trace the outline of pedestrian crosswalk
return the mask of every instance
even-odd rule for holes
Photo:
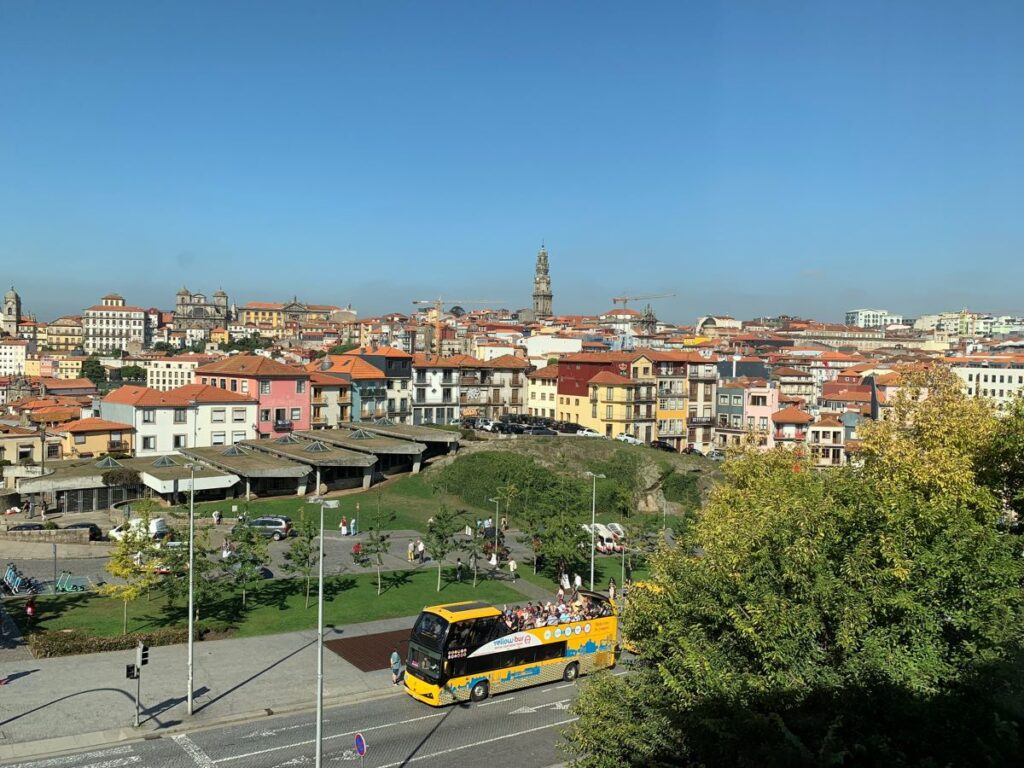
[[[48,758],[41,760],[19,763],[7,768],[122,768],[126,766],[141,764],[142,758],[133,753],[133,746],[127,745],[72,755]]]

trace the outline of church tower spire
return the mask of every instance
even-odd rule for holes
[[[533,295],[533,313],[536,318],[552,316],[552,292],[549,271],[548,255],[546,248],[542,245],[537,255]]]

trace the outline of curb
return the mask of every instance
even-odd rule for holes
[[[200,722],[182,723],[162,729],[147,731],[130,727],[105,730],[7,745],[0,744],[0,764],[16,760],[51,758],[123,742],[137,742],[148,741],[183,733],[208,730],[228,725],[260,719],[278,717],[305,711],[315,711],[315,703],[303,702],[292,702],[273,709],[269,708],[225,715]],[[383,690],[341,695],[323,699],[325,708],[404,695],[401,691]]]

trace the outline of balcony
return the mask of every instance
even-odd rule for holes
[[[278,432],[292,431],[293,427],[293,421],[274,421],[274,430]]]
[[[326,397],[322,394],[314,394],[311,401],[315,405],[326,405],[327,403]]]
[[[486,386],[490,385],[491,381],[489,377],[472,376],[468,375],[459,377],[459,384],[462,386]]]
[[[687,373],[688,380],[705,381],[714,381],[718,379],[718,373],[716,368],[690,368]]]
[[[107,446],[107,452],[126,452],[131,449],[127,441],[108,441]]]
[[[710,427],[715,425],[715,416],[687,416],[687,426],[692,427]]]
[[[788,433],[781,431],[775,431],[775,440],[780,441],[778,440],[788,441],[786,440],[804,441],[806,438],[806,431],[799,431]]]
[[[313,426],[320,426],[327,425],[328,421],[326,416],[316,415],[311,418],[311,422]]]

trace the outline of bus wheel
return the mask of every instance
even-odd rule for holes
[[[576,680],[579,675],[579,666],[577,663],[573,662],[566,667],[563,674],[563,681],[570,682]]]
[[[489,694],[489,686],[487,681],[478,681],[472,688],[470,694],[472,701],[479,702],[485,700]]]

